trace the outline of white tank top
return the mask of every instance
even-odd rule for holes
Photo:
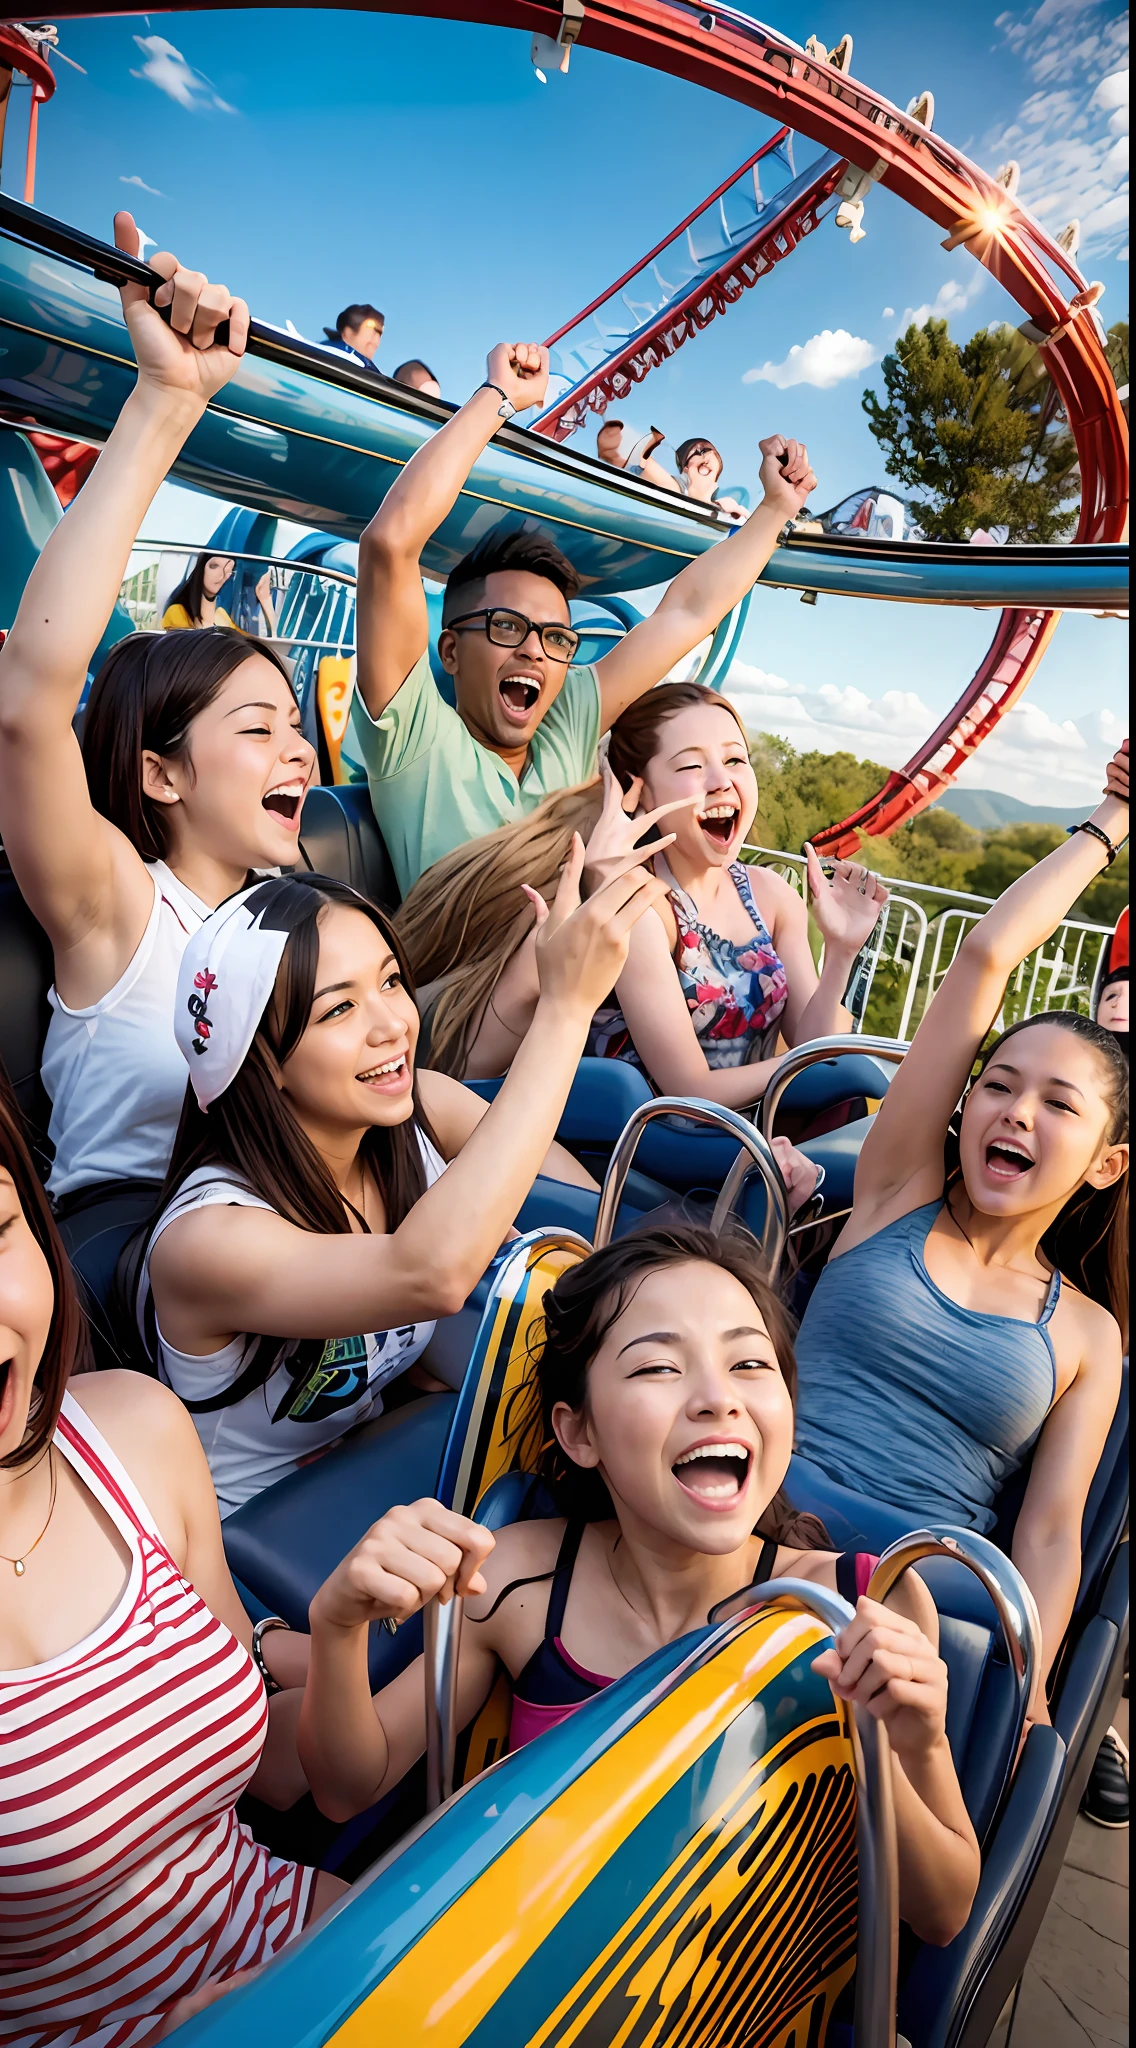
[[[229,1405],[192,1415],[211,1470],[222,1518],[356,1427],[382,1413],[381,1387],[405,1370],[422,1354],[436,1326],[433,1321],[327,1341],[307,1371],[298,1377],[288,1366],[299,1346],[295,1340],[282,1340],[265,1382]],[[211,1355],[183,1354],[164,1339],[154,1314],[158,1377],[188,1403],[210,1399],[232,1386],[255,1357],[259,1338],[240,1334]],[[204,1166],[188,1177],[158,1221],[147,1249],[138,1307],[144,1337],[149,1285],[149,1259],[161,1233],[173,1220],[199,1207],[222,1204],[271,1209],[221,1168]],[[437,1180],[447,1164],[420,1131],[418,1135],[428,1187]]]
[[[51,1013],[40,1074],[52,1104],[49,1132],[55,1151],[48,1187],[55,1200],[93,1182],[122,1179],[162,1180],[165,1175],[187,1086],[187,1066],[174,1038],[173,1017],[177,977],[184,946],[211,911],[179,883],[164,862],[147,863],[154,885],[154,905],[135,955],[114,987],[95,1004],[76,1010],[64,1004],[53,985],[48,994]]]

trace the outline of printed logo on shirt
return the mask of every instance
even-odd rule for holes
[[[273,1415],[273,1421],[289,1420],[310,1425],[340,1418],[345,1429],[350,1426],[350,1416],[345,1412],[364,1398],[370,1388],[376,1390],[403,1369],[404,1354],[414,1346],[417,1327],[413,1325],[374,1334],[371,1350],[365,1335],[327,1340],[316,1364],[301,1383],[289,1387]]]
[[[193,1051],[200,1055],[206,1051],[212,1025],[207,1013],[208,999],[217,985],[217,976],[209,970],[201,970],[194,976],[194,990],[202,993],[191,993],[186,1006],[195,1020],[195,1033],[192,1043]]]
[[[326,1341],[317,1362],[302,1382],[289,1388],[273,1415],[273,1421],[287,1420],[311,1424],[342,1416],[346,1427],[344,1411],[357,1403],[366,1394],[369,1378],[367,1338],[360,1335]]]

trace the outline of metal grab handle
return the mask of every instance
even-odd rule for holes
[[[788,1199],[784,1182],[768,1144],[751,1123],[732,1110],[695,1098],[660,1097],[636,1107],[613,1147],[599,1200],[594,1237],[596,1250],[609,1244],[630,1169],[642,1132],[651,1121],[664,1116],[680,1116],[735,1140],[744,1150],[732,1166],[714,1209],[711,1228],[719,1233],[750,1169],[757,1168],[768,1196],[766,1214],[759,1242],[770,1278],[777,1273],[788,1233]]]
[[[453,1794],[457,1733],[457,1680],[464,1599],[455,1593],[446,1604],[431,1599],[424,1611],[424,1660],[426,1716],[427,1812],[432,1812]]]
[[[994,1605],[1010,1664],[1018,1683],[1018,1705],[1013,1742],[1008,1747],[1007,1760],[997,1799],[1000,1804],[1013,1771],[1036,1678],[1040,1674],[1042,1645],[1040,1618],[1031,1589],[1008,1557],[990,1540],[972,1531],[958,1530],[946,1525],[928,1525],[897,1540],[882,1553],[867,1587],[867,1597],[882,1602],[901,1576],[923,1558],[941,1556],[966,1567],[980,1580]]]
[[[789,1082],[812,1065],[836,1058],[854,1055],[871,1055],[897,1065],[901,1064],[910,1047],[898,1040],[847,1034],[839,1034],[814,1040],[789,1052],[777,1067],[766,1089],[761,1105],[761,1132],[767,1140],[772,1137],[778,1108]]]
[[[895,2048],[899,1909],[898,1858],[889,1740],[884,1724],[855,1702],[848,1717],[856,1788],[857,1896],[857,1957],[854,2024],[855,2048]],[[854,1610],[841,1596],[813,1583],[785,1578],[751,1585],[714,1607],[708,1619],[713,1626],[773,1606],[810,1614],[837,1636],[854,1618]]]

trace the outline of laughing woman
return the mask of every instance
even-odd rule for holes
[[[799,1333],[798,1451],[832,1481],[918,1517],[989,1531],[995,1523],[997,1491],[1032,1452],[1028,1483],[1014,1529],[1012,1556],[1038,1601],[1048,1669],[1064,1636],[1081,1576],[1081,1518],[1115,1410],[1128,1325],[1128,1062],[1114,1035],[1075,1010],[1040,1011],[1013,1024],[981,1052],[1015,969],[1050,937],[1128,835],[1128,740],[1109,764],[1104,800],[1062,845],[1013,883],[964,939],[865,1140],[857,1166],[852,1213],[810,1299]]]
[[[238,367],[249,325],[245,303],[161,252],[150,263],[166,279],[152,307],[142,286],[124,286],[121,297],[139,375],[90,478],[38,557],[0,657],[0,833],[20,890],[51,940],[56,968],[42,1076],[51,1101],[52,1197],[64,1205],[99,1183],[162,1183],[185,1090],[184,1065],[172,1035],[174,989],[183,946],[211,909],[245,883],[251,870],[294,864],[302,804],[316,764],[287,675],[273,655],[230,629],[131,635],[114,646],[91,684],[81,750],[71,726],[91,661],[108,625],[133,544],[151,500],[207,405]],[[117,245],[135,254],[138,231],[127,213],[114,220]],[[228,345],[214,338],[227,320]]]
[[[401,956],[383,913],[345,886],[321,876],[274,878],[239,894],[207,920],[185,951],[176,999],[176,1028],[191,1080],[158,1221],[145,1258],[139,1320],[154,1364],[195,1417],[224,1516],[382,1408],[382,1386],[422,1358],[437,1318],[458,1311],[506,1235],[538,1172],[593,1183],[552,1141],[595,1004],[626,956],[627,930],[661,893],[661,885],[638,866],[579,905],[580,846],[576,846],[537,949],[540,995],[531,1029],[496,1100],[490,1106],[449,1077],[415,1070],[419,1017]]]
[[[587,1051],[633,1063],[664,1094],[698,1096],[737,1110],[759,1101],[778,1062],[779,1039],[792,1046],[851,1027],[842,999],[855,956],[871,935],[888,895],[868,870],[840,862],[830,885],[811,849],[808,868],[813,914],[826,944],[819,978],[809,947],[807,906],[773,871],[739,860],[757,809],[757,785],[740,719],[727,699],[696,682],[659,685],[612,726],[606,782],[559,793],[518,824],[453,852],[418,882],[397,916],[419,983],[432,983],[431,1061],[455,1074],[485,1077],[503,1072],[523,1036],[536,998],[533,941],[520,892],[553,880],[574,827],[588,835],[585,886],[595,886],[644,834],[655,834],[641,849],[666,887],[653,913],[635,927],[624,973],[594,1018]]]
[[[388,1511],[321,1588],[311,1605],[311,1658],[299,1732],[300,1752],[315,1798],[329,1817],[346,1820],[396,1784],[426,1746],[421,1658],[371,1700],[366,1661],[367,1626],[384,1616],[402,1621],[428,1600],[457,1591],[469,1600],[456,1677],[458,1726],[473,1720],[503,1668],[513,1682],[509,1747],[515,1749],[561,1722],[659,1648],[704,1625],[712,1606],[747,1584],[785,1577],[813,1580],[846,1596],[856,1615],[814,1668],[885,1723],[892,1743],[902,1914],[924,1940],[943,1944],[962,1927],[974,1896],[980,1861],[945,1737],[946,1669],[937,1654],[937,1615],[925,1585],[909,1573],[880,1606],[864,1596],[875,1559],[863,1553],[834,1555],[818,1521],[794,1513],[783,1492],[793,1436],[794,1365],[789,1320],[763,1274],[753,1241],[684,1225],[632,1233],[570,1269],[544,1297],[546,1336],[512,1423],[525,1470],[539,1470],[559,1513],[490,1531],[428,1500]]]

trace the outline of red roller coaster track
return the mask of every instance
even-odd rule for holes
[[[698,276],[680,297],[672,300],[627,343],[571,389],[535,422],[533,430],[561,442],[584,426],[589,412],[602,415],[611,400],[624,401],[632,388],[738,300],[819,225],[821,206],[831,197],[848,170],[847,161],[827,154],[804,192],[794,183],[795,195],[742,244],[730,250],[712,272]],[[604,306],[673,244],[763,157],[773,151],[790,133],[783,127],[627,273],[545,342],[550,349],[573,329]]]
[[[951,245],[985,264],[1047,341],[1046,363],[1077,444],[1082,484],[1078,542],[1116,542],[1125,534],[1128,491],[1128,432],[1082,277],[1066,254],[991,177],[885,98],[744,14],[689,0],[565,0],[564,9],[525,0],[353,0],[357,11],[390,12],[480,22],[563,38],[679,77],[739,102],[835,151],[940,227]],[[829,854],[853,850],[861,836],[886,833],[930,804],[1021,695],[1041,658],[1059,616],[1052,612],[1006,611],[987,657],[947,719],[868,805],[815,839]],[[56,17],[132,13],[126,4],[93,9],[82,0],[63,0]],[[162,12],[198,11],[197,0],[170,0]],[[1074,286],[1071,299],[1058,281],[1062,277]]]

